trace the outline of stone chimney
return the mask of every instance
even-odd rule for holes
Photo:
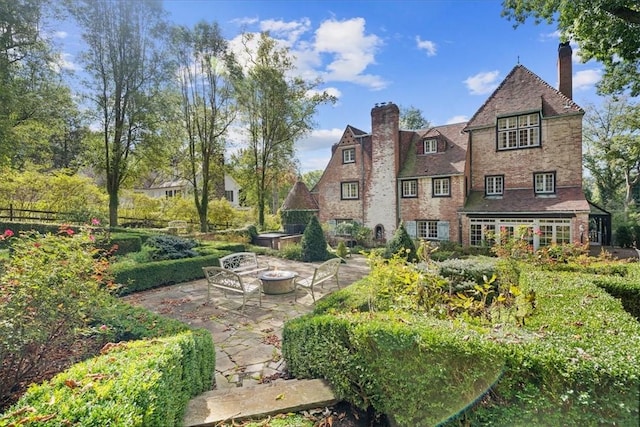
[[[558,90],[568,98],[572,99],[572,49],[569,42],[563,42],[559,44],[558,51],[558,79],[559,85]]]

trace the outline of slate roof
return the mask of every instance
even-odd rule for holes
[[[317,203],[312,196],[306,185],[301,180],[297,181],[289,192],[281,208],[283,210],[319,210]]]
[[[455,175],[464,174],[467,147],[468,143],[468,135],[463,131],[467,123],[452,124],[434,127],[425,130],[415,131],[407,152],[402,168],[399,174],[399,178]],[[428,137],[436,137],[439,141],[438,146],[445,149],[436,153],[420,154],[422,141]]]
[[[547,213],[551,214],[562,213],[589,212],[590,207],[581,188],[577,187],[571,187],[567,188],[558,188],[555,197],[533,197],[533,189],[517,189],[505,190],[504,195],[499,198],[486,198],[483,191],[471,191],[464,206],[460,211],[469,214],[499,214],[510,215],[508,214]]]
[[[584,110],[563,94],[551,86],[521,64],[515,66],[494,92],[485,102],[469,121],[466,129],[479,128],[496,125],[496,117],[503,115],[513,115],[519,112],[536,111],[542,111],[543,117],[577,114],[583,114]]]

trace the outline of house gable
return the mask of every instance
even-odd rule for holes
[[[466,130],[495,126],[497,117],[515,114],[523,112],[541,112],[543,118],[568,115],[584,114],[584,110],[563,94],[545,82],[539,77],[522,65],[517,64],[493,93],[468,122]]]

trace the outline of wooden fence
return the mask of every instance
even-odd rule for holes
[[[71,222],[75,222],[72,220],[77,214],[66,212],[14,208],[12,204],[7,207],[0,207],[0,220],[22,222],[60,223]],[[169,220],[164,220],[148,218],[141,218],[118,216],[118,222],[122,227],[141,228],[164,228],[168,227]],[[228,229],[231,224],[227,223],[221,224],[209,224],[211,230],[220,229]],[[189,223],[192,229],[198,229],[200,224]],[[89,222],[88,218],[83,221]]]

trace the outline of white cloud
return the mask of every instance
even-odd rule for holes
[[[297,141],[297,156],[300,163],[301,172],[305,172],[313,170],[324,169],[327,165],[331,156],[331,149],[332,145],[338,142],[342,136],[344,129],[332,128],[334,129],[318,129],[313,131],[310,135],[303,139]]]
[[[573,77],[573,89],[577,91],[586,90],[590,89],[597,83],[601,80],[602,76],[601,70],[593,69],[589,69],[576,72]]]
[[[64,31],[57,31],[53,33],[54,38],[61,39],[65,39],[68,37],[68,33]]]
[[[436,55],[436,45],[434,42],[427,40],[421,40],[420,36],[416,36],[416,41],[418,49],[422,49],[426,51],[427,52],[427,56],[432,56]]]
[[[375,55],[383,42],[378,36],[371,34],[365,34],[365,20],[361,18],[353,18],[348,20],[340,21],[330,19],[322,22],[316,31],[314,47],[319,54],[328,54],[333,58],[326,66],[322,76],[325,81],[342,81],[353,82],[376,90],[386,87],[387,83],[379,76],[365,73],[366,68],[375,63]]]
[[[321,89],[315,89],[308,92],[308,95],[320,94],[324,92],[331,96],[335,97],[336,99],[340,99],[341,95],[342,97],[342,92],[338,89],[334,87],[327,87],[329,88]]]
[[[463,115],[457,115],[448,119],[445,124],[454,124],[459,123],[466,122],[470,119],[467,116]]]
[[[239,18],[231,20],[231,22],[236,24],[240,26],[244,26],[251,25],[255,24],[259,22],[259,20],[257,17],[253,18],[249,17],[242,17],[244,18]]]
[[[73,55],[69,53],[61,53],[56,56],[54,62],[50,64],[54,71],[59,72],[63,70],[71,71],[75,71],[80,70],[81,67],[77,64],[73,62]]]
[[[285,37],[292,46],[300,37],[303,34],[309,30],[311,26],[311,21],[307,18],[303,18],[298,21],[293,21],[287,22],[280,20],[266,20],[261,22],[260,25],[261,31],[268,31],[272,37],[276,38],[281,37]]]
[[[489,93],[493,91],[498,85],[499,70],[494,70],[494,71],[484,72],[479,73],[475,75],[468,77],[464,82],[471,94],[476,95],[484,95]]]

